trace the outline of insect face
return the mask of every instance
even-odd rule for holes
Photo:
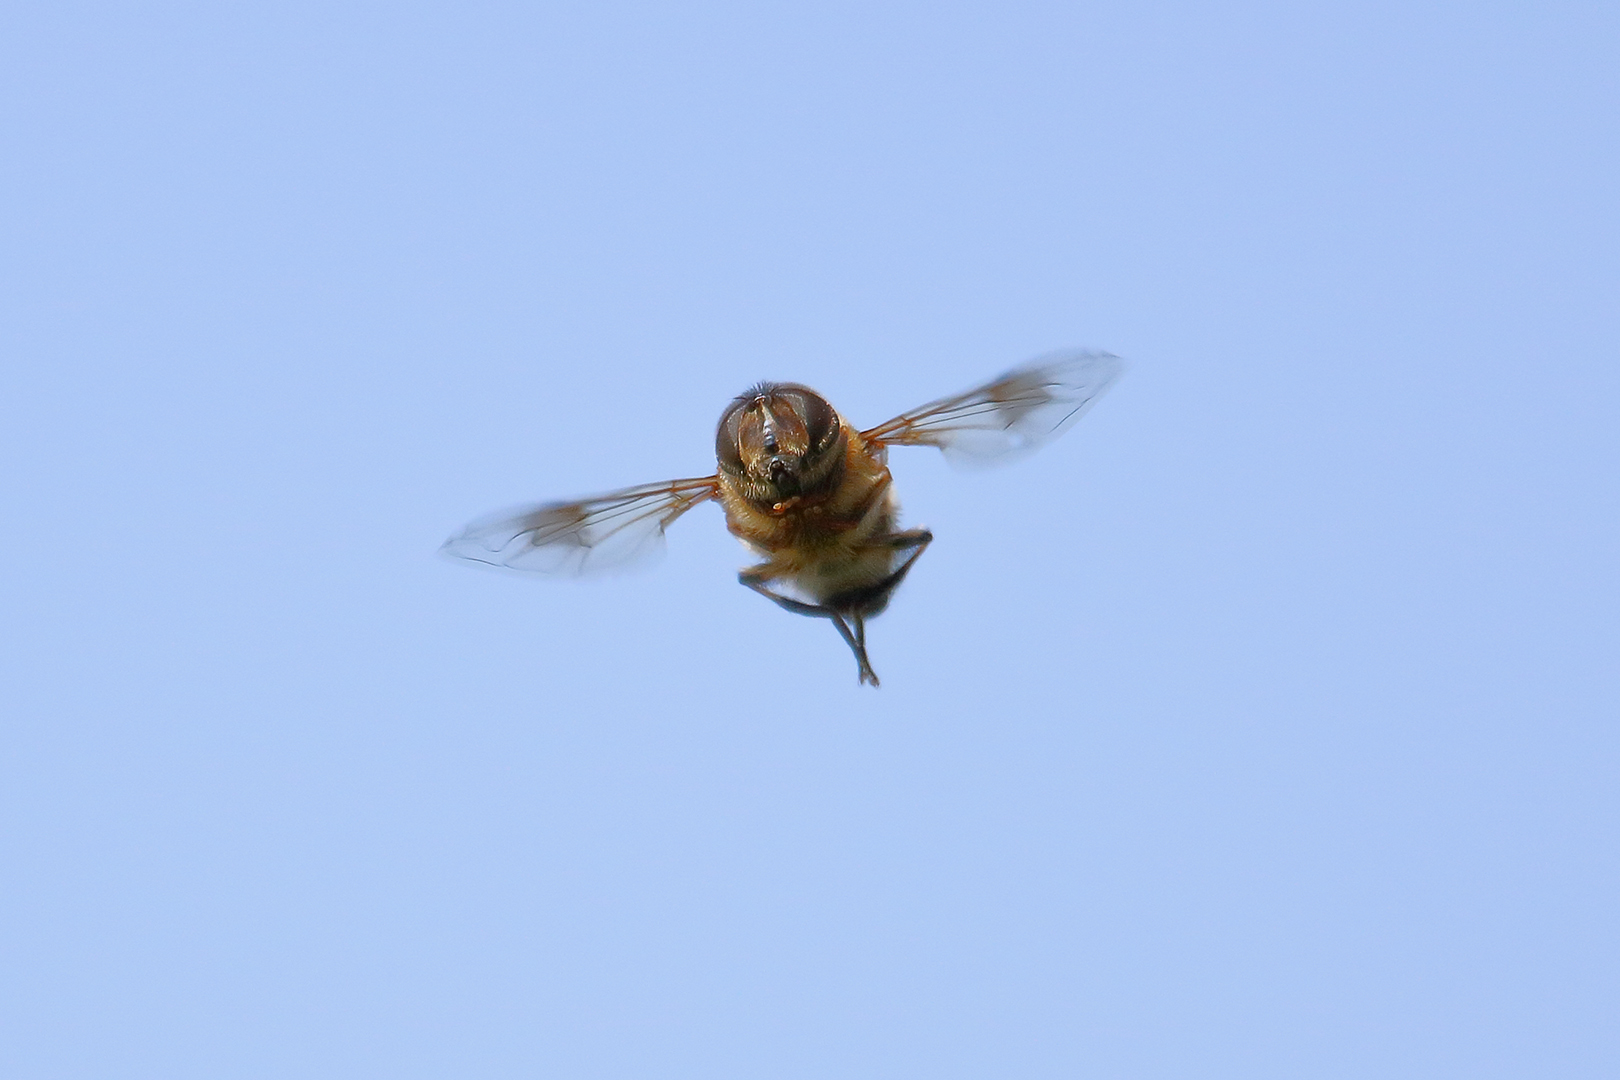
[[[745,497],[762,506],[773,506],[819,493],[835,482],[845,439],[837,413],[820,395],[797,384],[762,383],[734,399],[721,418],[716,437],[717,458],[721,471],[734,482]]]

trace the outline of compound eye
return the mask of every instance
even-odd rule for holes
[[[794,387],[782,394],[790,400],[796,413],[805,427],[809,447],[816,450],[825,449],[837,437],[839,425],[837,414],[823,397],[806,388]]]
[[[744,467],[741,452],[741,424],[748,402],[741,398],[732,403],[722,415],[716,434],[716,455],[721,467],[733,471],[741,471]]]

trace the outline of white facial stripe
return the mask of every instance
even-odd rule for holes
[[[774,452],[778,442],[773,413],[764,399],[757,399],[762,413],[763,437],[765,446],[768,451]]]

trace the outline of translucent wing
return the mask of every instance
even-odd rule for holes
[[[1067,352],[1045,356],[966,393],[932,402],[862,433],[866,441],[882,445],[924,445],[937,447],[958,464],[990,464],[1029,452],[1065,431],[1098,399],[1124,369],[1121,359],[1105,352]]]
[[[659,550],[665,529],[687,510],[717,495],[716,476],[639,486],[577,501],[550,503],[495,515],[475,522],[442,546],[446,554],[496,566],[548,573],[580,574],[616,567]]]

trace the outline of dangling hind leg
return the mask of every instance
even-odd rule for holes
[[[739,582],[773,601],[785,610],[804,616],[829,619],[851,649],[858,663],[859,683],[869,683],[875,687],[879,685],[879,680],[869,662],[864,641],[864,618],[858,614],[848,615],[858,629],[852,633],[844,612],[830,607],[810,604],[775,593],[765,586],[766,576],[759,574],[751,574],[749,569],[739,573]]]
[[[849,616],[849,622],[853,623],[854,629],[852,633],[843,616],[837,613],[832,613],[831,618],[856,657],[859,670],[858,675],[860,684],[870,683],[874,688],[880,685],[879,679],[869,662],[865,642],[864,617],[857,613]]]

